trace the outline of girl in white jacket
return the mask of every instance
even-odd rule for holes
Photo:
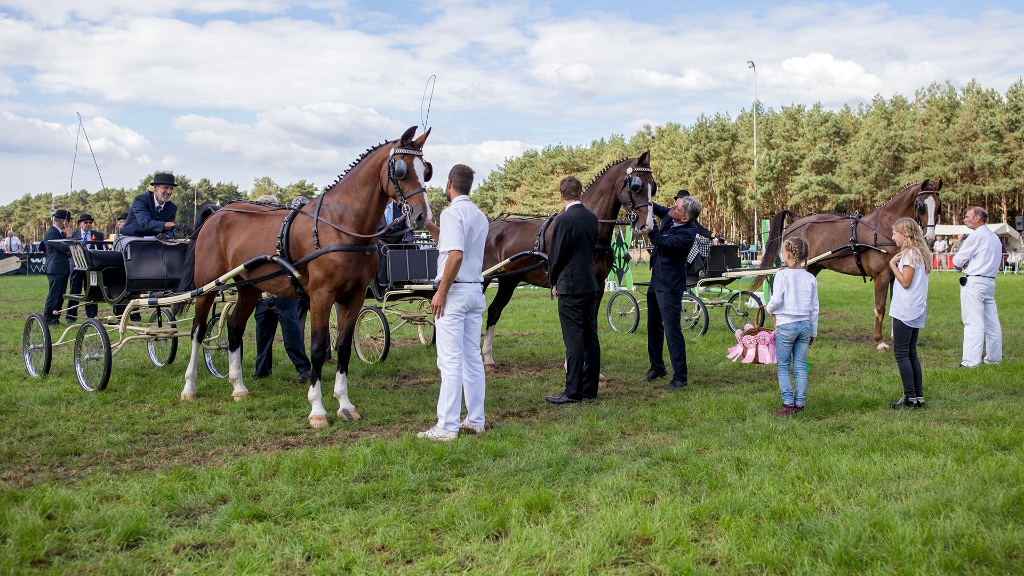
[[[785,241],[782,252],[782,258],[787,267],[775,275],[771,298],[766,308],[768,313],[775,315],[775,338],[777,357],[777,371],[783,407],[775,416],[786,417],[804,411],[808,381],[807,368],[807,350],[816,338],[819,309],[816,278],[805,269],[809,248],[803,239],[794,237]],[[796,384],[795,394],[791,381],[790,370],[791,366]]]

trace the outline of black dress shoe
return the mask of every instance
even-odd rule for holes
[[[549,396],[545,397],[546,401],[553,404],[561,404],[578,403],[581,401],[567,396],[564,393],[558,396]]]
[[[640,381],[643,382],[648,382],[663,377],[667,375],[667,370],[660,370],[650,369],[646,374]]]
[[[673,380],[664,386],[663,385],[662,389],[667,390],[673,390],[682,388],[687,386],[687,380],[684,380],[673,378]]]
[[[311,377],[311,372],[312,371],[308,370],[300,373],[298,377],[298,381],[301,383],[304,383],[309,381]]]

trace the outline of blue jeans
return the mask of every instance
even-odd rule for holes
[[[808,382],[807,369],[807,354],[811,336],[810,322],[805,320],[778,326],[775,332],[775,338],[777,358],[777,372],[783,405],[804,407]],[[791,382],[790,371],[791,365],[796,382],[796,389],[795,398]]]

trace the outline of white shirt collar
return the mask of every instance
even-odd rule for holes
[[[566,210],[575,205],[581,205],[581,201],[575,201],[571,202],[565,206],[565,210]]]
[[[462,195],[460,194],[455,196],[451,203],[453,205],[458,202],[463,201],[469,201],[470,199],[469,195]]]

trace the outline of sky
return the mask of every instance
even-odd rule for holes
[[[614,134],[631,135],[644,124],[689,123],[702,114],[737,113],[752,106],[756,74],[757,98],[767,107],[820,102],[831,109],[866,102],[876,95],[908,94],[933,82],[979,83],[1002,91],[1024,74],[1024,2],[761,2],[725,0],[714,2],[573,1],[535,2],[304,0],[88,0],[0,0],[0,205],[27,194],[101,188],[83,138],[74,161],[80,114],[107,187],[133,187],[149,173],[163,170],[251,187],[254,177],[269,176],[282,185],[303,179],[323,187],[364,150],[422,123],[424,88],[431,74],[436,77],[427,125],[433,128],[424,155],[434,166],[439,186],[453,163],[473,166],[479,182],[508,157],[551,144],[579,145]]]

